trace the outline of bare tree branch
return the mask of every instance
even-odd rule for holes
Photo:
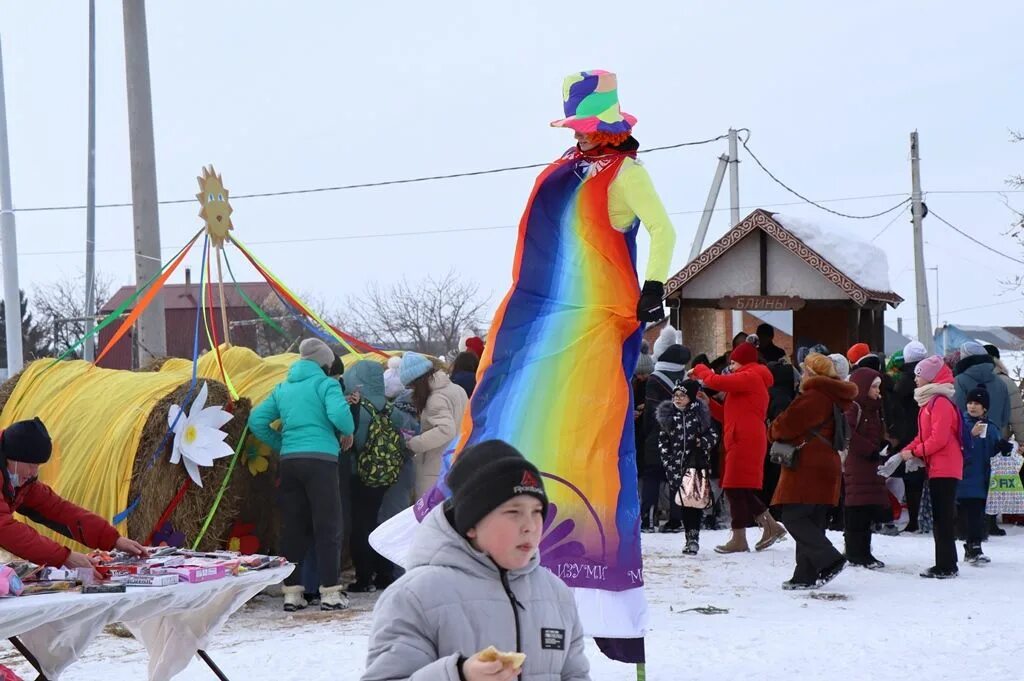
[[[466,332],[479,333],[488,301],[482,298],[478,285],[460,278],[453,270],[441,278],[427,277],[413,283],[404,278],[385,289],[375,283],[368,284],[362,295],[349,297],[341,319],[344,330],[367,342],[389,349],[406,349],[440,356],[457,347],[461,335]]]
[[[111,295],[112,279],[101,273],[97,273],[94,280],[95,302],[96,308],[88,315],[85,309],[85,275],[68,276],[50,283],[34,287],[31,302],[41,327],[45,330],[48,345],[53,353],[60,354],[82,338],[86,332],[86,323],[80,320],[88,316],[98,316],[101,309]]]

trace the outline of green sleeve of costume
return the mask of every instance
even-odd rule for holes
[[[647,171],[642,165],[635,163],[622,170],[614,182],[621,185],[623,198],[632,212],[637,215],[650,235],[651,244],[645,280],[665,283],[668,277],[676,240],[675,230]]]

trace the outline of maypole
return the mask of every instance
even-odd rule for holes
[[[229,324],[225,299],[221,252],[233,226],[231,218],[232,209],[229,199],[229,191],[224,187],[222,178],[211,165],[202,169],[202,175],[197,178],[200,189],[196,196],[202,206],[199,215],[204,220],[206,229],[216,254],[219,297],[224,343],[229,346],[230,340]]]

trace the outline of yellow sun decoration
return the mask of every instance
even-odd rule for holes
[[[222,177],[218,175],[212,166],[202,168],[202,176],[197,177],[200,188],[200,192],[195,195],[203,207],[198,215],[204,220],[206,230],[214,247],[222,248],[225,239],[229,238],[229,231],[234,228],[230,216],[233,210],[229,202],[229,192],[223,185]]]

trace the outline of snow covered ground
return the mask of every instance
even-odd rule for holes
[[[1008,528],[1009,536],[991,539],[984,547],[994,562],[983,569],[961,565],[961,578],[949,581],[921,580],[917,572],[933,563],[930,536],[876,537],[876,555],[889,565],[879,573],[848,569],[826,588],[816,592],[782,592],[779,584],[791,575],[793,546],[791,539],[761,554],[718,556],[710,548],[724,541],[726,532],[703,532],[701,555],[688,559],[680,555],[682,535],[644,535],[647,583],[653,623],[648,638],[648,680],[663,681],[683,679],[828,680],[930,679],[1024,679],[1018,653],[1024,637],[1024,528]],[[231,619],[208,650],[231,679],[357,679],[362,671],[374,597],[355,595],[352,610],[337,614],[315,612],[285,615],[279,599],[260,596]],[[103,634],[63,678],[72,680],[145,679],[146,657],[136,641]],[[635,669],[603,658],[591,643],[590,654],[594,680],[635,680]],[[209,681],[214,676],[197,658],[178,679]],[[0,661],[34,679],[12,649],[0,649]],[[690,609],[708,606],[727,610],[725,614],[705,615]],[[842,535],[832,534],[832,541],[841,547]]]

